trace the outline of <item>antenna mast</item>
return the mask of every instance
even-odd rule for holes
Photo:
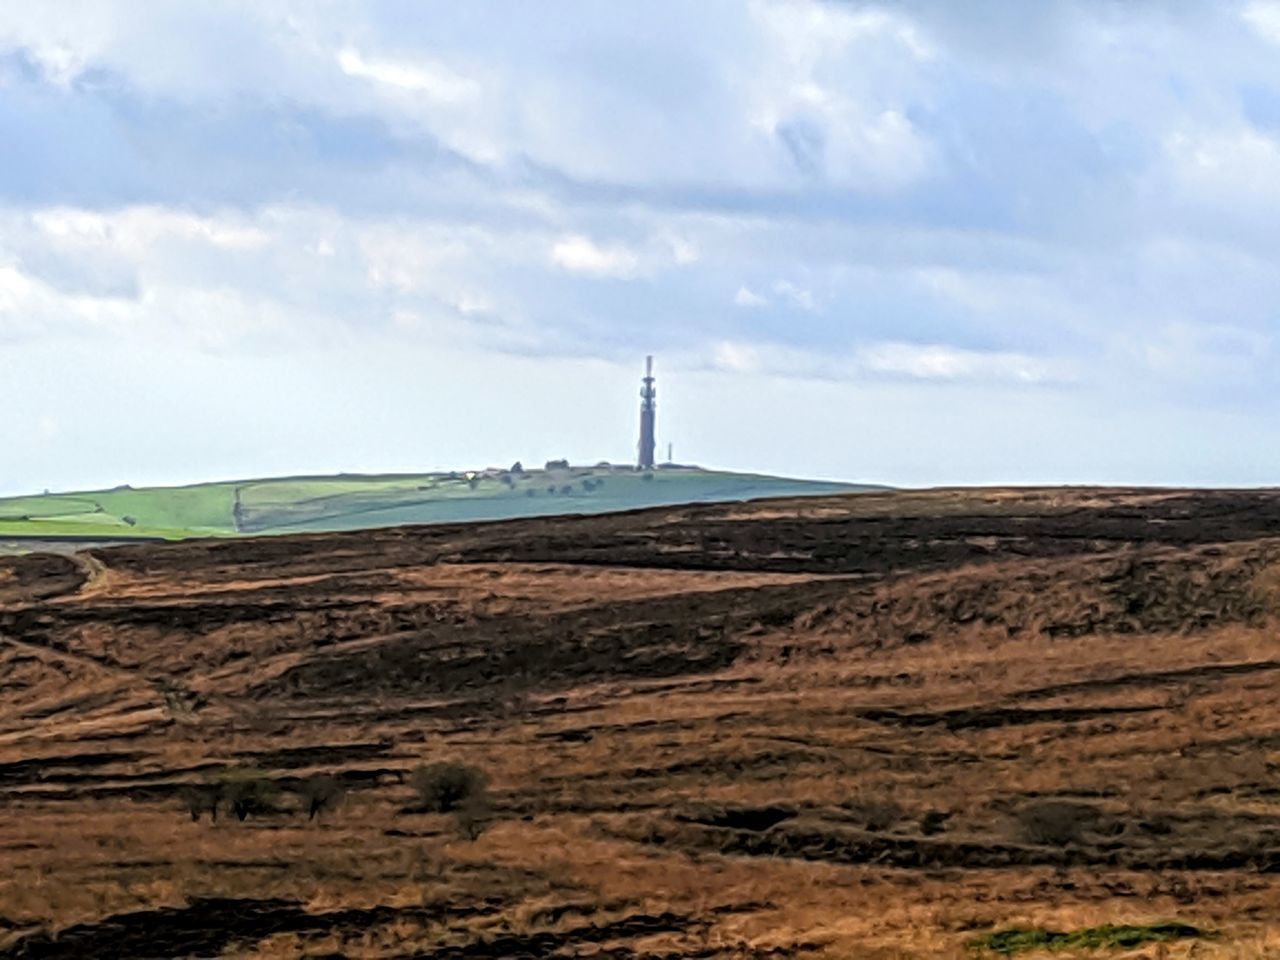
[[[656,389],[654,385],[653,366],[653,356],[646,356],[646,372],[643,379],[640,394],[642,401],[641,407],[638,470],[652,470],[655,465],[655,451]]]

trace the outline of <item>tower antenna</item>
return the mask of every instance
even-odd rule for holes
[[[656,390],[654,385],[655,379],[653,375],[653,356],[646,356],[646,370],[640,393],[642,401],[641,407],[638,470],[652,470],[655,465],[655,450]]]

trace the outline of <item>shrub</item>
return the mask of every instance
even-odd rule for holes
[[[1039,845],[1064,846],[1081,843],[1085,832],[1098,821],[1099,815],[1096,809],[1088,805],[1066,801],[1051,801],[1030,804],[1018,812],[1018,823],[1021,836],[1025,842]]]
[[[212,785],[187,786],[180,791],[180,797],[193,822],[198,821],[205,812],[209,813],[212,821],[216,823],[219,800],[219,792],[217,787]]]
[[[320,814],[338,808],[344,797],[344,791],[338,779],[329,774],[315,774],[302,783],[298,792],[308,811],[308,820],[313,819]]]
[[[424,812],[445,813],[454,812],[467,803],[483,797],[487,780],[482,773],[474,768],[460,762],[440,762],[418,767],[411,773],[410,782],[419,799],[418,809]]]
[[[225,773],[220,788],[221,802],[240,822],[251,816],[259,816],[276,812],[275,801],[278,791],[274,782],[260,772],[249,770],[232,770]]]

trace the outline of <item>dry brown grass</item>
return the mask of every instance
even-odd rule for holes
[[[989,560],[876,576],[839,572],[688,571],[541,559],[466,561],[467,531],[432,533],[448,563],[395,559],[411,538],[379,540],[376,551],[291,554],[259,565],[224,564],[184,546],[138,555],[102,553],[102,568],[84,591],[0,605],[0,914],[11,942],[38,926],[56,930],[209,897],[296,901],[310,916],[391,907],[367,923],[271,933],[223,948],[232,956],[385,956],[507,942],[573,957],[623,943],[641,956],[962,957],[974,933],[1006,926],[1084,927],[1175,919],[1218,932],[1216,938],[1143,947],[1123,956],[1257,959],[1280,956],[1280,717],[1273,692],[1280,675],[1280,553],[1269,540],[1245,539],[1212,552],[1163,546],[1007,559],[975,520],[964,534],[998,552]],[[552,616],[583,616],[563,621],[569,639],[608,629],[620,645],[634,634],[677,657],[729,638],[742,647],[728,664],[649,676],[631,668],[646,647],[620,648],[617,671],[566,680],[527,664],[519,677],[484,678],[485,658]],[[318,772],[338,775],[346,802],[310,823],[291,792],[281,815],[191,823],[177,791],[239,764],[260,767],[287,788]],[[857,512],[842,502],[703,511],[709,522],[758,527],[769,557],[781,551],[774,525],[804,520],[787,556],[827,543],[826,523],[926,509],[944,519],[974,507],[973,493],[867,498]],[[413,767],[454,758],[485,771],[490,785],[489,827],[473,842],[460,837],[449,817],[411,813]],[[478,666],[454,691],[422,690],[392,674],[370,686],[343,686],[351,662],[421,635],[412,655]],[[990,494],[982,516],[1002,517],[1057,510],[1158,509],[1160,496],[1042,491]],[[1097,815],[1059,864],[1020,829],[1019,810],[1046,801],[1087,804]],[[763,831],[709,825],[713,816],[777,807],[795,815]],[[279,683],[297,666],[322,667],[330,693],[299,695]],[[644,536],[691,536],[691,521],[661,516],[643,528]],[[1157,607],[1128,614],[1115,576]],[[1154,564],[1130,585],[1122,574],[1131,552]],[[617,941],[584,939],[583,930],[622,923]],[[608,518],[608,537],[645,539]],[[999,865],[979,853],[995,848],[1012,859]],[[528,551],[517,529],[506,551]],[[907,864],[922,849],[939,860]]]

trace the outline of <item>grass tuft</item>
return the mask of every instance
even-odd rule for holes
[[[1205,933],[1196,927],[1178,923],[1164,923],[1149,925],[1104,925],[1065,932],[1031,928],[1014,928],[993,932],[971,941],[966,945],[975,951],[986,951],[1008,956],[1021,952],[1035,950],[1091,949],[1128,949],[1150,943],[1205,937]]]

